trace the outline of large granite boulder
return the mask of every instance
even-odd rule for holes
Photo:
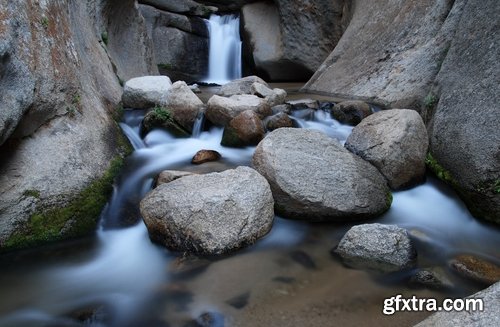
[[[251,110],[257,113],[261,119],[272,114],[272,110],[266,100],[253,95],[235,95],[228,98],[215,95],[208,100],[207,109],[205,114],[208,120],[215,124],[224,126],[228,125],[230,121],[244,111]]]
[[[274,217],[273,206],[274,202],[269,185],[265,179],[253,169],[246,167],[239,168],[218,173],[187,176],[159,186],[148,194],[141,202],[140,209],[152,240],[164,245],[172,250],[177,251],[208,255],[218,255],[230,252],[253,243],[268,233],[272,226]]]
[[[377,271],[386,273],[398,271],[413,267],[416,263],[416,258],[417,254],[415,249],[406,230],[394,225],[384,225],[376,223],[377,224],[366,224],[354,226],[344,235],[334,252],[340,256],[346,264],[352,267]]]
[[[203,106],[203,102],[196,95],[186,83],[182,81],[179,81],[174,83],[167,93],[166,100],[166,104],[172,115],[173,119],[179,123],[185,130],[192,132],[195,121],[200,111]]]
[[[253,165],[270,183],[275,201],[277,213],[285,217],[315,221],[341,221],[362,219],[379,216],[390,207],[392,199],[391,193],[384,178],[375,167],[348,151],[337,141],[318,131],[292,128],[280,128],[269,134],[258,146],[253,157]]]
[[[128,108],[141,109],[145,109],[157,106],[162,106],[166,104],[166,100],[167,94],[172,84],[168,76],[143,76],[130,79],[125,83],[122,98],[123,106]]]
[[[235,95],[252,94],[252,86],[254,83],[258,83],[266,87],[269,87],[265,81],[259,77],[255,76],[249,76],[234,80],[222,86],[219,91],[217,95],[228,97]]]
[[[114,1],[37,1],[0,1],[0,145],[0,252],[16,248],[28,247],[89,234],[95,230],[101,209],[109,198],[113,177],[117,173],[121,155],[127,154],[127,146],[113,118],[121,98],[122,88],[119,82],[133,77],[156,74],[151,44],[134,0]]]
[[[427,107],[427,116],[431,118],[428,125],[430,140],[430,151],[437,164],[434,168],[437,173],[450,176],[447,180],[458,192],[474,216],[500,224],[500,94],[499,90],[500,70],[500,33],[498,33],[498,14],[500,10],[500,2],[493,0],[471,1],[466,3],[455,35],[436,81],[437,86],[433,90],[434,96],[430,95],[435,105]]]
[[[349,17],[347,13],[348,6],[345,0],[313,0],[307,2],[278,0],[273,2],[267,2],[261,1],[245,5],[242,9],[243,31],[243,36],[248,47],[245,52],[248,59],[255,67],[259,75],[264,76],[271,80],[306,80],[314,73],[334,48],[341,36],[344,30]]]
[[[347,149],[373,164],[386,178],[391,188],[398,189],[411,186],[416,183],[422,181],[425,175],[426,168],[425,163],[428,147],[428,137],[426,128],[420,115],[415,110],[401,109],[394,109],[378,112],[366,118],[353,129],[345,144]]]
[[[140,5],[139,7],[141,12],[144,17],[148,32],[153,42],[155,58],[161,73],[167,75],[174,80],[186,80],[190,81],[201,80],[206,74],[208,66],[209,50],[209,33],[206,25],[202,18],[193,16],[166,11],[147,5]]]

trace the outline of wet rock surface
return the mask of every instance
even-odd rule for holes
[[[332,251],[339,255],[347,265],[355,268],[372,270],[385,273],[398,271],[413,267],[416,263],[416,251],[413,246],[406,230],[393,225],[385,225],[377,224],[370,224],[358,225],[351,228],[344,236],[337,247]]]
[[[212,150],[199,150],[194,156],[191,161],[192,164],[200,165],[208,162],[212,162],[220,160],[222,156],[219,152]]]
[[[251,110],[248,110],[243,112],[231,120],[228,126],[225,127],[222,138],[221,145],[232,147],[242,147],[252,145],[256,145],[264,138],[265,132],[262,120],[260,119],[258,114]]]
[[[478,257],[471,255],[467,255],[463,254],[465,255],[460,255],[454,258],[449,261],[449,265],[455,272],[464,277],[484,284],[491,285],[499,281],[500,281],[500,266],[494,263]]]

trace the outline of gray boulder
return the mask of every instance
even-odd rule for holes
[[[172,85],[170,79],[166,76],[143,76],[130,79],[125,83],[122,98],[123,106],[128,108],[143,109],[150,108],[156,106],[162,106],[166,104],[166,100],[167,94]]]
[[[192,0],[141,0],[138,2],[152,6],[158,9],[171,12],[176,13],[188,14],[198,16],[208,17],[213,11],[211,7],[207,7]]]
[[[267,77],[271,80],[305,80],[310,77],[334,48],[341,36],[348,18],[347,9],[347,4],[343,1],[315,0],[303,2],[279,0],[266,2],[262,1],[245,5],[242,9],[242,15],[245,43],[249,45],[248,51],[259,74]]]
[[[209,99],[207,105],[206,116],[208,120],[212,122],[213,124],[225,126],[234,118],[241,113],[247,110],[251,110],[257,113],[261,119],[272,114],[272,110],[266,100],[253,95],[235,95],[228,98],[215,95]]]
[[[410,238],[406,230],[394,225],[384,225],[376,223],[377,224],[367,224],[354,226],[344,235],[339,244],[333,251],[339,255],[347,265],[356,268],[372,270],[385,273],[399,271],[404,269],[413,267],[416,262],[416,251],[412,245]]]
[[[253,169],[246,167],[238,167],[237,169],[203,175],[186,176],[170,183],[161,185],[150,193],[141,201],[140,209],[152,240],[164,245],[172,250],[207,255],[218,255],[230,252],[253,243],[268,233],[272,226],[274,216],[273,207],[274,203],[269,185],[265,179]]]
[[[253,157],[253,165],[270,183],[276,203],[276,211],[285,217],[315,221],[342,221],[368,218],[378,216],[387,210],[391,206],[392,197],[384,178],[375,167],[348,151],[337,141],[318,131],[292,128],[280,128],[269,134],[258,146]]]
[[[179,81],[174,83],[167,93],[166,100],[167,106],[171,113],[173,118],[185,129],[190,132],[192,132],[193,126],[201,108],[203,107],[203,102],[196,95],[186,83],[182,81]]]
[[[483,310],[470,310],[445,312],[445,311],[436,313],[418,324],[414,327],[427,327],[431,326],[436,327],[447,327],[464,326],[477,327],[500,326],[500,282],[493,285],[488,288],[473,295],[467,298],[474,299],[482,299],[484,306]]]
[[[266,85],[256,82],[254,82],[251,86],[251,94],[254,95],[258,96],[262,98],[265,98],[273,94],[273,90],[266,86]]]
[[[294,127],[294,124],[292,120],[286,113],[282,112],[279,113],[270,117],[269,118],[266,123],[266,127],[268,131],[272,131],[279,128],[290,127]]]
[[[284,104],[287,97],[287,93],[285,90],[278,88],[274,88],[272,94],[266,97],[266,99],[271,107],[272,107]]]
[[[345,143],[347,149],[373,164],[386,177],[392,189],[398,189],[409,186],[421,181],[424,177],[426,168],[425,163],[428,147],[428,137],[426,128],[420,115],[415,110],[399,109],[394,109],[378,112],[364,119],[360,124],[355,127]]]
[[[266,87],[269,87],[265,81],[259,77],[255,76],[248,76],[240,79],[234,80],[222,86],[219,91],[217,95],[228,97],[235,95],[252,94],[252,86],[254,83],[258,83]]]

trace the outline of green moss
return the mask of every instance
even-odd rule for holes
[[[29,197],[40,198],[40,191],[34,189],[24,190],[23,195],[25,197]]]
[[[391,207],[393,201],[393,197],[392,192],[388,191],[386,195],[386,207],[389,208]]]
[[[424,102],[424,107],[429,110],[433,110],[437,104],[439,99],[438,98],[435,94],[431,93],[430,93],[425,97]]]
[[[167,63],[160,63],[162,64],[158,64],[158,68],[160,69],[167,70],[173,70],[173,66],[171,64]]]
[[[454,187],[458,187],[458,184],[450,172],[443,168],[432,155],[430,152],[427,155],[426,160],[426,164],[429,168],[438,178],[451,185]]]
[[[42,18],[40,22],[40,24],[44,27],[42,28],[47,29],[49,24],[49,19],[46,17],[42,17]]]
[[[223,146],[230,147],[241,147],[245,146],[244,142],[241,140],[236,130],[230,126],[226,126],[224,129],[223,134],[221,141],[221,145]]]
[[[480,193],[487,194],[487,193],[500,194],[500,179],[498,179],[491,181],[483,182],[476,187],[476,191]]]
[[[117,156],[111,163],[108,169],[101,178],[94,181],[66,206],[62,208],[57,208],[41,211],[32,215],[22,230],[12,235],[5,243],[3,247],[3,251],[30,247],[65,239],[78,237],[86,235],[92,232],[95,228],[102,209],[107,202],[112,190],[112,183],[114,178],[119,172],[123,164],[123,157]],[[24,193],[31,194],[35,194],[29,190]]]
[[[103,43],[107,46],[109,41],[108,33],[105,31],[101,33],[101,39]]]
[[[142,133],[147,133],[155,128],[162,128],[170,132],[177,137],[189,137],[190,133],[180,126],[173,118],[171,113],[169,109],[162,107],[157,106],[145,116],[141,126],[143,126]]]

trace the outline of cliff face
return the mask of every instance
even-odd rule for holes
[[[430,151],[433,157],[429,161],[432,168],[457,190],[475,216],[500,223],[500,114],[498,84],[500,71],[500,40],[498,15],[500,11],[500,3],[494,0],[482,1],[465,0],[413,1],[352,0],[352,20],[335,49],[305,86],[305,91],[369,100],[391,108],[409,108],[419,110],[429,123]]]
[[[53,211],[76,203],[75,199],[82,199],[82,193],[87,196],[87,205],[93,196],[99,197],[106,187],[91,189],[97,193],[91,196],[84,191],[106,176],[111,160],[120,154],[120,134],[112,117],[121,97],[120,81],[135,76],[156,73],[151,47],[142,18],[134,1],[24,0],[0,2],[0,235],[0,250],[10,246],[22,246],[23,240],[34,243],[72,236],[92,229],[92,224],[87,225],[86,230],[80,229],[78,213],[69,214]],[[49,234],[39,235],[38,224],[51,230]],[[95,217],[85,217],[91,221],[95,221]],[[102,201],[96,201],[95,206],[100,206]]]

